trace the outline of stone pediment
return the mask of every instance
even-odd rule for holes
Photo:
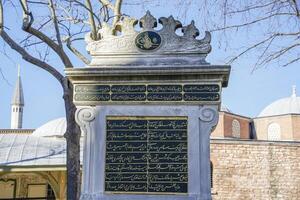
[[[211,50],[211,44],[210,46],[211,36],[206,30],[204,38],[198,40],[199,31],[195,26],[193,20],[188,26],[182,26],[181,22],[175,19],[171,16],[167,18],[166,17],[162,17],[158,20],[152,16],[148,10],[146,14],[140,20],[124,16],[119,23],[117,23],[115,27],[104,23],[99,32],[101,40],[96,41],[92,40],[90,34],[86,34],[87,50],[93,58],[90,66],[130,66],[141,66],[158,65],[162,66],[167,65],[191,65],[208,64],[204,59]],[[162,29],[157,29],[158,22],[162,25]],[[182,35],[177,35],[178,29],[181,29]]]

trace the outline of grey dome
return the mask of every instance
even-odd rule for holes
[[[34,136],[47,137],[63,137],[66,130],[66,120],[63,116],[62,118],[58,118],[48,122],[35,130],[32,135]]]
[[[274,116],[278,115],[291,114],[300,114],[300,97],[297,97],[296,94],[296,89],[294,85],[292,95],[289,97],[280,99],[272,103],[263,109],[263,111],[257,116],[259,117]]]

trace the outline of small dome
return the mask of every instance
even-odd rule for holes
[[[272,103],[265,108],[258,116],[259,117],[274,116],[278,115],[291,114],[300,114],[300,97],[297,97],[296,94],[296,89],[294,85],[293,87],[293,92],[291,96],[289,97],[280,99]]]
[[[66,130],[66,120],[63,116],[62,118],[55,119],[51,121],[48,122],[35,130],[32,135],[34,136],[49,137],[63,137]]]

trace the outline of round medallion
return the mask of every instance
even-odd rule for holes
[[[144,31],[146,32],[142,32],[137,35],[135,41],[135,45],[140,49],[146,51],[153,50],[157,49],[160,45],[162,41],[161,42],[161,37],[158,33],[151,31]]]

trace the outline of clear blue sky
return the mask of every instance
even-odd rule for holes
[[[57,81],[46,72],[22,60],[20,56],[7,47],[3,47],[3,42],[0,38],[0,45],[1,51],[5,50],[10,57],[10,59],[0,53],[1,62],[0,67],[5,78],[0,78],[0,128],[10,128],[10,103],[17,75],[17,63],[21,63],[21,71],[25,100],[23,128],[37,128],[48,121],[65,115],[61,89]],[[300,76],[299,62],[287,67],[281,67],[277,64],[256,70],[252,73],[252,67],[254,63],[256,55],[251,54],[233,63],[228,87],[223,89],[223,104],[235,113],[247,116],[254,117],[266,106],[275,100],[291,95],[292,85],[297,85],[300,91]],[[141,17],[147,9],[151,10],[155,17],[168,16],[173,14],[175,18],[180,18],[184,24],[190,23],[191,18],[195,20],[198,27],[203,35],[206,26],[202,24],[196,9],[191,9],[186,13],[183,6],[163,4],[158,7],[155,2],[148,6],[136,6],[134,10],[131,6],[124,6],[125,13],[135,17]],[[230,48],[219,42],[220,35],[213,34],[212,46],[214,48],[206,60],[212,64],[224,64],[227,58],[233,55],[235,51],[245,44],[245,41],[254,40],[255,34],[242,34],[232,35],[237,39],[231,40]],[[81,62],[74,62],[76,66],[80,67],[84,66]],[[11,24],[17,23],[17,21],[12,19],[8,19]],[[14,32],[14,36],[18,36],[18,33]],[[260,33],[258,28],[256,34]]]

